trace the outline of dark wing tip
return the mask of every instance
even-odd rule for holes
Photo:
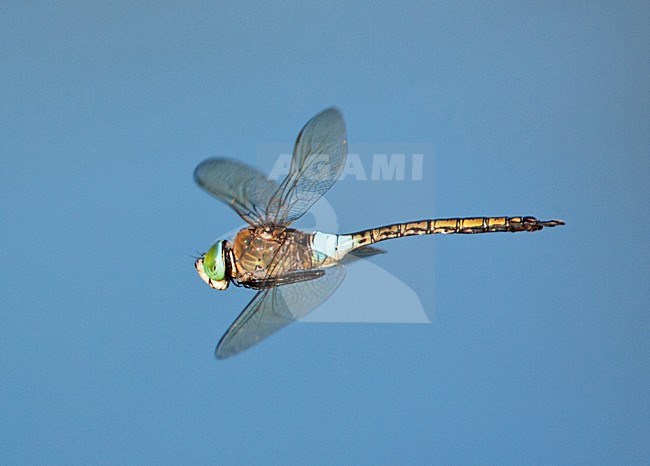
[[[336,115],[342,117],[342,111],[336,106],[330,106],[325,109],[318,114],[320,115],[329,114]]]
[[[226,355],[222,354],[218,346],[215,348],[214,355],[217,360],[222,360],[226,359],[229,355]]]
[[[341,111],[338,107],[332,106],[325,109],[314,116],[307,122],[301,131],[301,134],[308,126],[312,126],[316,124],[324,124],[328,126],[336,128],[338,125],[338,130],[345,133],[345,123],[343,115]]]
[[[204,184],[201,175],[205,173],[206,170],[218,163],[222,159],[216,158],[211,158],[204,160],[198,164],[195,168],[193,172],[193,176],[194,180],[198,185],[203,186]]]
[[[240,351],[224,351],[225,342],[224,341],[226,337],[227,333],[220,338],[220,339],[214,351],[214,355],[217,360],[223,360],[229,357],[239,353]]]

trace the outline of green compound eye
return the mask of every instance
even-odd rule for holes
[[[223,240],[213,245],[204,256],[204,269],[205,273],[210,279],[220,281],[224,280],[226,270],[223,254]]]

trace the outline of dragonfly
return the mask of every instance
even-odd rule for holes
[[[195,261],[195,267],[201,279],[213,289],[224,290],[231,284],[257,290],[256,294],[220,339],[215,351],[216,359],[224,359],[247,349],[289,324],[305,316],[328,298],[340,284],[345,275],[344,263],[356,257],[365,257],[385,252],[372,245],[386,240],[417,235],[446,234],[472,234],[496,232],[532,232],[565,224],[560,220],[541,221],[532,216],[516,216],[428,219],[397,223],[347,234],[338,234],[289,228],[291,224],[305,214],[312,205],[327,192],[340,176],[345,166],[348,143],[343,116],[337,108],[328,108],[310,119],[298,134],[287,176],[279,183],[270,179],[255,169],[231,159],[213,158],[201,162],[194,171],[194,179],[201,188],[233,208],[248,225],[232,238],[217,241]]]

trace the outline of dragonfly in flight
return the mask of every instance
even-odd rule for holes
[[[288,175],[280,184],[271,180],[253,168],[233,160],[216,158],[205,160],[196,167],[193,177],[199,186],[234,209],[248,224],[231,240],[218,241],[196,260],[195,267],[200,277],[213,289],[224,290],[231,284],[257,290],[256,294],[219,341],[215,353],[217,359],[223,359],[247,349],[288,324],[306,315],[331,295],[345,277],[345,259],[368,256],[383,252],[371,245],[386,240],[415,235],[534,231],[565,224],[559,220],[541,221],[531,216],[428,219],[388,225],[348,234],[300,231],[289,226],[300,217],[332,186],[342,173],[346,161],[348,144],[343,116],[336,108],[329,108],[310,119],[297,136]]]

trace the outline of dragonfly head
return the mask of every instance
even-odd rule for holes
[[[197,259],[195,263],[195,267],[201,279],[214,289],[225,290],[229,284],[228,272],[229,266],[227,256],[228,243],[225,239],[214,244],[202,257]]]

